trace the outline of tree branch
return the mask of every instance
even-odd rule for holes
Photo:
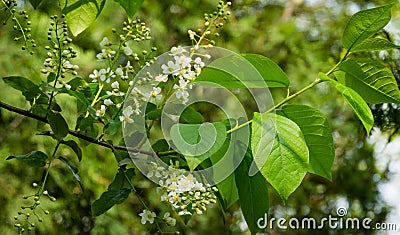
[[[113,149],[120,150],[128,152],[146,154],[144,155],[152,156],[156,156],[154,153],[140,150],[138,149],[126,147],[127,146],[112,145],[106,142],[98,140],[80,133],[76,131],[70,130],[67,132],[71,135],[94,144],[108,148],[112,150]],[[45,123],[48,123],[47,119],[38,115],[37,115],[25,110],[9,105],[0,101],[0,107],[12,112],[31,118]]]

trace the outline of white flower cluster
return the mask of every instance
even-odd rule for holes
[[[166,64],[160,65],[163,73],[156,76],[155,79],[158,82],[167,82],[170,75],[176,82],[173,87],[175,91],[176,98],[180,100],[185,104],[188,100],[189,94],[188,89],[192,89],[192,85],[190,83],[195,80],[197,76],[201,73],[202,69],[205,65],[200,56],[195,57],[197,58],[192,59],[194,51],[189,52],[185,49],[180,46],[176,47],[172,47],[169,55],[173,56],[173,60],[168,61]],[[210,55],[201,55],[209,59]]]
[[[96,110],[96,116],[100,117],[104,116],[108,107],[114,105],[118,108],[120,108],[122,104],[117,102],[115,103],[112,99],[125,96],[125,92],[120,90],[120,84],[117,80],[119,77],[122,81],[126,81],[129,77],[134,71],[130,61],[128,60],[127,65],[118,67],[114,72],[110,67],[104,68],[98,69],[100,70],[94,69],[93,71],[89,76],[93,83],[97,82],[103,86],[106,84],[110,84],[111,89],[106,91],[107,98],[105,98],[102,105],[100,105],[100,109]],[[96,55],[97,61],[112,61],[117,52],[111,49],[113,45],[106,36],[100,43],[101,48],[102,48],[101,52]],[[120,121],[132,123],[134,121],[130,116],[134,113],[138,114],[140,111],[138,108],[132,109],[132,107],[128,107],[122,111],[122,115],[119,117]],[[122,50],[126,56],[132,55],[132,50],[129,46],[125,45]]]
[[[142,213],[139,214],[140,217],[141,215],[141,222],[142,224],[146,224],[146,222],[149,222],[150,224],[154,223],[154,221],[156,217],[156,213],[154,212],[152,212],[146,209],[144,209]],[[176,224],[176,219],[175,219],[171,217],[169,212],[165,212],[167,213],[164,213],[163,220],[167,225],[171,226],[175,226]]]
[[[170,58],[172,59],[161,65],[162,73],[154,76],[149,72],[136,81],[132,81],[128,84],[131,88],[129,102],[124,103],[126,106],[120,119],[121,121],[125,121],[132,123],[133,121],[130,115],[134,114],[139,115],[144,110],[141,110],[142,106],[147,102],[153,103],[157,105],[161,105],[165,98],[174,92],[177,99],[181,101],[184,105],[188,102],[189,94],[189,90],[193,88],[191,82],[195,80],[205,66],[201,56],[210,60],[211,56],[207,54],[200,54],[195,52],[199,47],[194,47],[189,51],[179,45],[178,47],[172,47],[169,53]],[[150,84],[146,91],[137,87],[145,84]],[[121,72],[117,69],[116,74],[121,76]],[[107,77],[103,78],[99,77],[103,82]],[[192,57],[196,57],[193,60]],[[158,85],[154,85],[155,82]]]
[[[162,193],[161,200],[170,204],[177,211],[179,215],[183,215],[202,214],[206,209],[206,205],[212,203],[216,203],[216,197],[213,193],[218,191],[216,187],[212,187],[209,185],[205,185],[197,180],[191,173],[188,173],[181,169],[177,169],[178,166],[169,166],[168,169],[157,165],[156,163],[152,163],[147,176],[149,178],[156,177],[159,181],[159,189]]]

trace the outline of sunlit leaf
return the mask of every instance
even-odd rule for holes
[[[179,123],[172,126],[171,133],[172,141],[179,151],[180,153],[184,155],[188,163],[190,169],[193,170],[197,166],[204,160],[213,155],[223,144],[226,138],[226,129],[224,124],[219,122],[214,123],[194,124],[183,124]]]
[[[391,103],[400,103],[400,92],[395,78],[391,71],[378,62],[367,59],[350,59],[345,61],[340,65],[339,69],[345,73],[344,82],[341,81],[344,85],[353,89],[368,103],[382,103],[386,102]]]
[[[382,38],[369,38],[365,40],[353,47],[352,52],[374,51],[383,50],[397,49],[400,48],[400,46],[394,44],[386,39]]]
[[[60,5],[63,14],[65,14],[68,25],[73,35],[77,36],[94,22],[101,12],[105,4],[106,0],[60,0]]]
[[[353,48],[368,38],[376,33],[380,30],[387,25],[391,18],[391,9],[394,4],[390,4],[378,7],[360,11],[353,15],[350,19],[346,26],[343,34],[342,41],[343,47],[351,51]]]
[[[208,65],[195,80],[195,83],[201,83],[201,85],[210,86],[220,86],[228,88],[255,88],[278,87],[286,87],[290,84],[287,76],[278,65],[268,58],[260,55],[248,54],[243,55],[231,55],[217,59]]]
[[[283,200],[286,201],[290,194],[294,192],[301,183],[308,170],[309,160],[309,151],[302,133],[300,129],[296,123],[285,117],[271,113],[264,114],[254,113],[254,117],[252,127],[252,140],[258,136],[263,134],[265,132],[259,132],[265,127],[259,127],[266,123],[268,128],[275,128],[275,139],[273,143],[272,149],[266,148],[265,153],[261,147],[254,154],[263,155],[262,157],[266,158],[265,162],[260,168],[261,173],[276,190]],[[258,138],[260,139],[257,144],[252,144],[252,148],[257,148],[257,146],[263,146],[270,143],[263,143],[266,141],[271,141],[270,138]],[[270,124],[270,119],[275,119],[275,127]]]
[[[124,9],[129,18],[133,18],[133,17],[135,14],[139,9],[142,4],[143,4],[144,0],[115,0],[115,2],[119,3]]]
[[[331,169],[335,155],[332,133],[332,130],[328,122],[327,117],[318,110],[312,107],[304,105],[284,105],[281,110],[277,110],[277,114],[284,116],[295,122],[299,127],[305,139],[309,152],[309,167],[308,171],[326,178],[327,180],[332,180]]]
[[[374,123],[373,115],[368,105],[365,101],[357,92],[350,88],[345,86],[338,82],[329,78],[329,77],[322,73],[318,73],[320,78],[328,79],[342,95],[353,110],[361,121],[364,126],[366,130],[368,135],[369,135]]]

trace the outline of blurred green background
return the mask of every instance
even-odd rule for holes
[[[291,102],[312,105],[327,115],[333,130],[336,153],[332,182],[311,174],[307,176],[285,206],[271,187],[270,194],[270,217],[309,217],[320,218],[335,214],[338,206],[346,206],[350,216],[360,218],[369,217],[375,222],[385,222],[391,210],[382,194],[395,193],[396,184],[391,184],[383,191],[378,189],[394,178],[399,167],[389,167],[397,164],[399,155],[387,156],[380,149],[389,140],[388,136],[399,127],[400,113],[397,106],[373,106],[378,126],[371,134],[375,137],[369,139],[355,115],[336,91],[323,83]],[[389,2],[384,0],[372,0],[368,1],[324,0],[234,0],[231,7],[232,15],[216,40],[216,45],[240,53],[259,53],[272,59],[282,67],[291,80],[291,92],[295,91],[312,82],[320,70],[325,72],[340,59],[341,45],[340,38],[349,16],[360,10]],[[118,169],[117,163],[109,150],[98,146],[90,145],[85,147],[83,160],[79,165],[70,148],[61,149],[61,153],[77,165],[85,188],[83,194],[69,171],[61,162],[57,162],[51,170],[47,187],[48,192],[57,198],[57,202],[43,202],[43,207],[51,212],[32,234],[154,234],[155,226],[141,225],[138,214],[144,209],[133,194],[123,203],[116,206],[106,213],[95,218],[90,215],[90,204],[100,196],[112,180]],[[37,149],[50,153],[55,144],[47,137],[36,134],[47,129],[40,123],[0,108],[0,234],[15,234],[13,217],[24,203],[23,196],[35,193],[31,183],[42,181],[45,171],[26,167],[16,161],[6,161],[7,156],[22,154]],[[178,0],[162,1],[146,0],[135,17],[140,18],[152,29],[152,42],[139,45],[136,51],[156,46],[160,54],[177,45],[191,45],[186,30],[201,27],[204,12],[213,12],[218,1],[204,0]],[[55,0],[46,0],[34,12],[28,3],[19,5],[29,10],[32,23],[32,34],[37,40],[38,47],[32,57],[19,49],[21,45],[13,41],[15,32],[8,26],[0,26],[0,76],[21,75],[29,78],[36,83],[46,78],[40,74],[46,51],[42,49],[47,43],[47,30],[50,14],[60,14]],[[94,24],[73,40],[78,52],[78,58],[73,62],[80,66],[79,75],[89,80],[88,76],[96,66],[95,56],[99,48],[99,43],[104,36],[113,37],[111,28],[121,28],[125,15],[122,9],[112,1],[107,1],[104,10]],[[217,205],[210,207],[204,215],[193,216],[187,226],[178,219],[176,228],[183,234],[248,234],[239,206],[235,203],[226,213],[225,221]],[[156,186],[141,175],[136,175],[133,182],[155,211],[170,211],[169,206],[160,202]],[[9,87],[0,79],[0,101],[25,109],[30,108],[19,92]],[[375,234],[374,231],[281,230],[273,229],[269,234]],[[397,77],[399,69],[399,50],[386,53],[371,53],[364,56],[383,59],[386,65],[391,67]],[[386,29],[394,41],[400,43],[400,7],[395,6],[391,23]],[[75,101],[66,97],[58,100],[61,106],[70,116],[66,117],[70,126],[74,126]],[[278,101],[286,92],[278,89],[271,91]],[[376,151],[377,141],[381,147]],[[175,231],[166,227],[167,231]]]

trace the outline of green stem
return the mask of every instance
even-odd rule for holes
[[[100,82],[99,83],[99,88],[91,104],[89,105],[92,107],[99,101],[99,97],[104,86],[104,84]],[[87,111],[85,117],[88,117],[89,115],[89,111]]]
[[[324,74],[328,76],[331,74],[346,60],[348,55],[350,54],[350,50],[347,50],[345,54],[335,66],[330,70],[326,73]]]
[[[271,108],[263,113],[264,114],[268,113],[280,107],[284,104],[295,98],[306,91],[310,89],[321,82],[322,82],[322,80],[318,78],[315,81],[303,88],[297,92],[287,97],[281,101],[272,108]],[[227,131],[227,134],[231,133],[252,123],[253,121],[254,120],[250,120],[242,124],[238,125],[231,129]]]
[[[59,58],[57,72],[54,82],[53,87],[55,88],[57,84],[58,80],[61,75],[62,61],[62,50],[60,40],[58,36],[58,24],[56,21],[55,26],[55,31],[57,42],[56,42],[59,48],[58,55]],[[47,108],[47,112],[45,117],[46,119],[49,111],[50,111],[52,102],[54,97],[54,91],[52,91],[51,94],[49,101],[48,107]]]
[[[139,201],[143,206],[145,209],[150,211],[148,207],[145,202],[139,194],[129,178],[126,173],[125,171],[124,173],[125,179],[126,179],[133,192],[134,192]],[[154,220],[158,230],[161,233],[159,234],[164,234],[161,229],[161,228],[158,222],[156,221],[158,220]]]
[[[27,46],[27,43],[28,39],[22,26],[18,19],[15,16],[15,14],[9,6],[7,6],[7,4],[3,1],[5,0],[2,0],[3,5],[5,6],[10,13],[12,17],[16,19],[15,22],[24,39],[24,45]]]

